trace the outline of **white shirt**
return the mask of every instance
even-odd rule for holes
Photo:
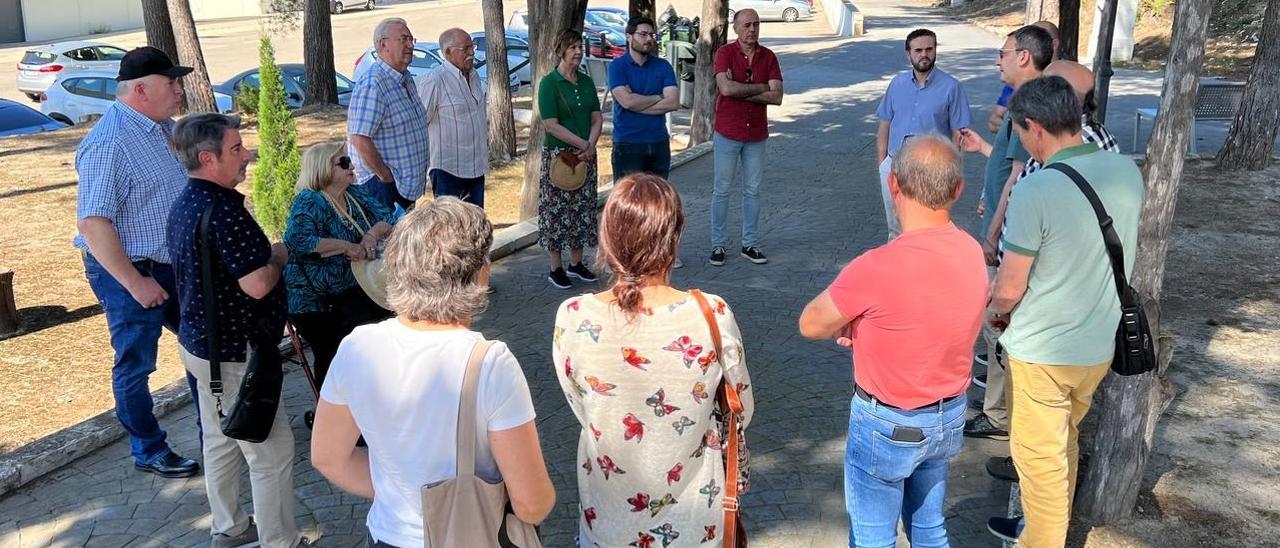
[[[421,487],[456,476],[457,418],[464,372],[474,344],[483,339],[481,333],[465,330],[431,331],[414,330],[394,318],[376,324],[358,327],[342,341],[321,390],[321,398],[330,403],[348,406],[368,446],[372,481],[376,495],[366,521],[373,539],[399,546],[423,546]],[[519,363],[503,342],[495,342],[486,355],[478,385],[476,475],[492,482],[500,478],[486,433],[505,430],[531,422],[536,417],[527,383]]]
[[[430,146],[430,170],[439,169],[461,178],[475,178],[485,176],[489,168],[488,136],[486,110],[486,93],[484,85],[473,69],[466,78],[457,67],[447,61],[429,72],[419,83],[419,95],[427,111]]]

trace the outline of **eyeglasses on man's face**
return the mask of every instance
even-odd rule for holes
[[[1003,58],[1006,53],[1010,52],[1025,51],[1029,51],[1024,48],[1018,48],[1004,48],[998,50],[998,58]]]
[[[649,31],[639,31],[632,33],[634,37],[641,38],[651,38],[656,36],[656,33]]]

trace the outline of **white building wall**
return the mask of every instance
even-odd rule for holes
[[[32,42],[60,40],[105,31],[113,32],[143,28],[141,1],[136,0],[21,0],[26,40]],[[193,16],[197,21],[204,20],[263,15],[261,0],[190,0]]]

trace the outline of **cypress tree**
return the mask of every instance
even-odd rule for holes
[[[273,239],[278,239],[283,234],[290,207],[295,193],[295,184],[301,169],[300,153],[298,149],[296,124],[289,110],[281,71],[274,61],[274,49],[268,36],[262,36],[260,40],[260,90],[258,100],[259,147],[257,163],[254,170],[252,191],[254,214],[266,234]]]

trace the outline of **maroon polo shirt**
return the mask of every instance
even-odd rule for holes
[[[748,142],[764,141],[768,136],[767,105],[738,98],[728,97],[717,93],[716,102],[715,131],[723,136],[737,141]],[[767,83],[771,80],[782,80],[781,70],[776,55],[768,48],[758,45],[752,58],[748,60],[736,40],[716,50],[714,61],[714,71],[716,75],[727,72],[731,80],[742,83]]]

